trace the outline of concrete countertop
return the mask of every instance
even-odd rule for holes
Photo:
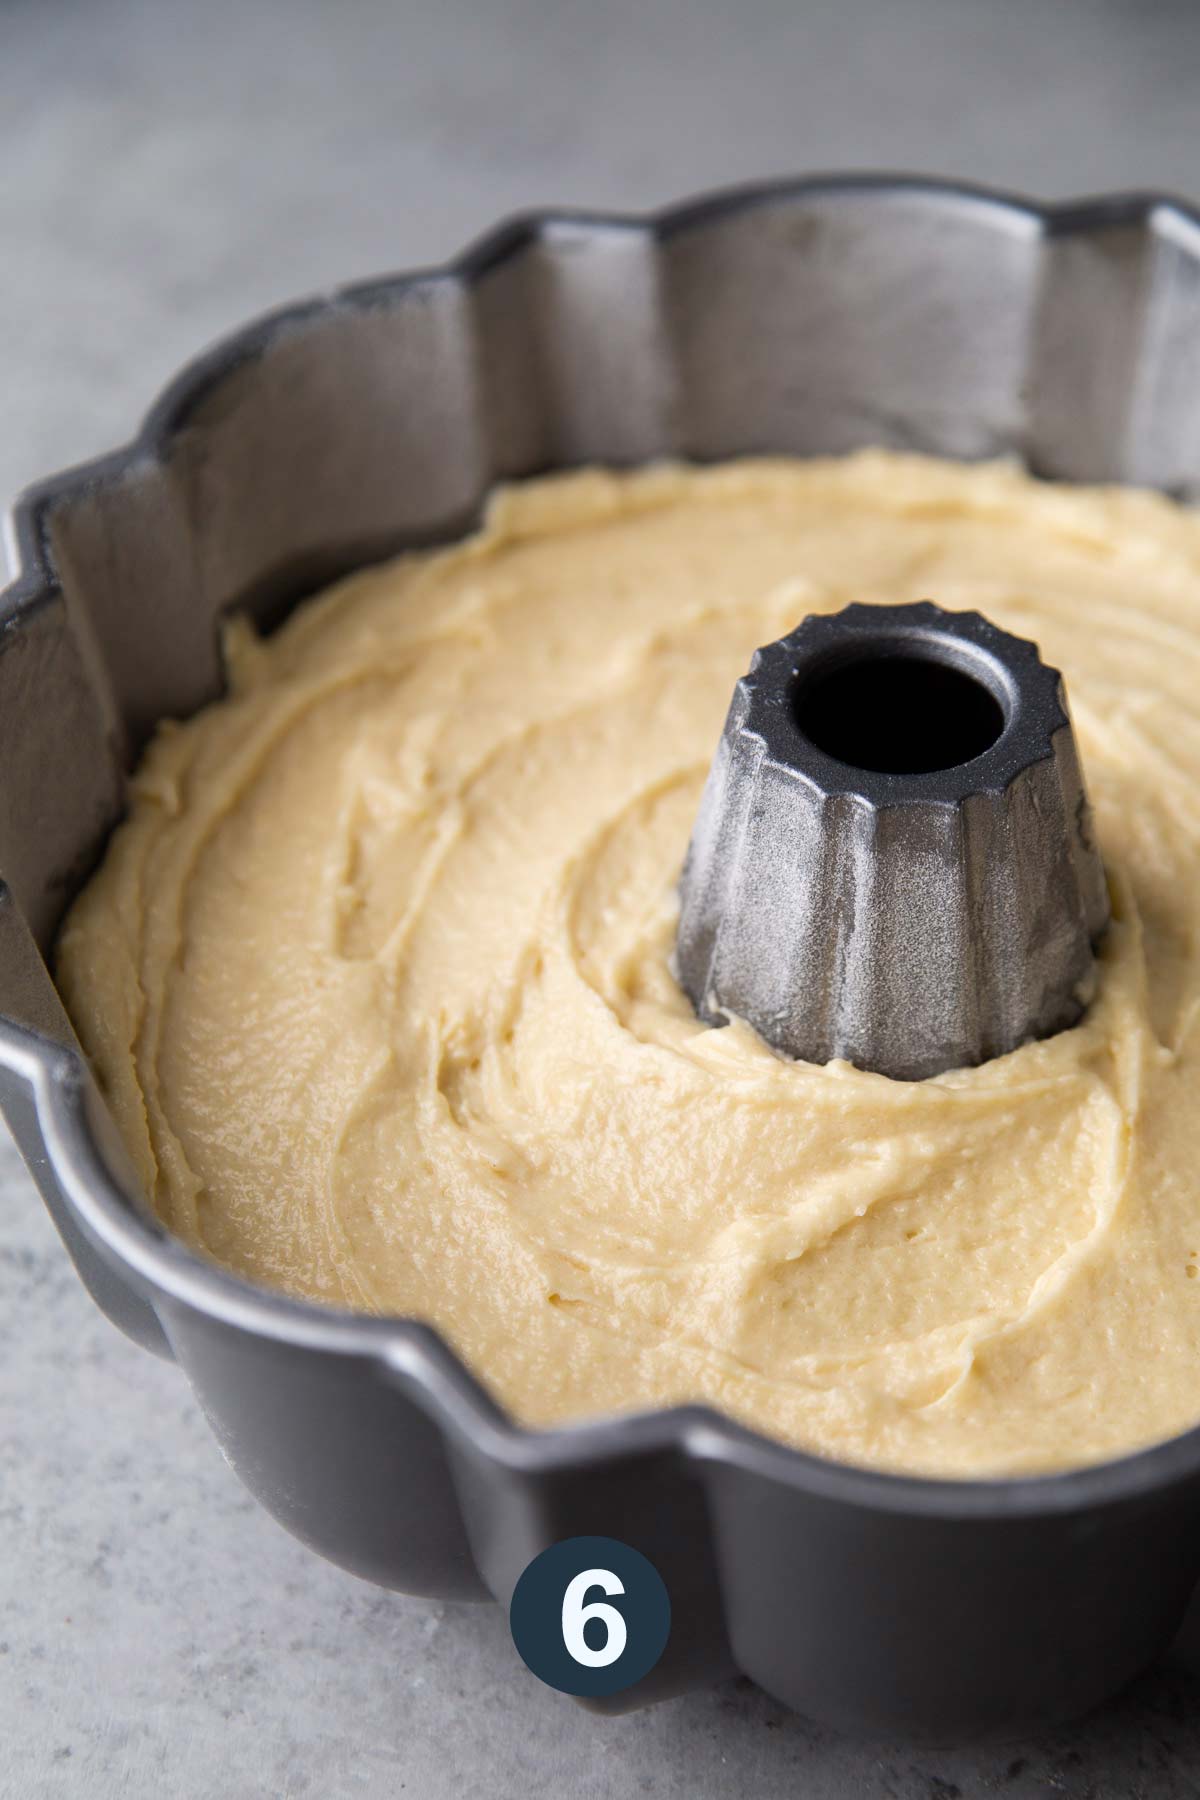
[[[10,0],[0,13],[0,211],[7,257],[0,287],[0,493],[119,441],[180,360],[257,309],[343,279],[443,257],[508,210],[548,202],[645,208],[707,186],[800,169],[885,167],[957,174],[1049,196],[1152,185],[1200,196],[1200,10],[1189,3],[1017,0],[742,0],[440,0],[436,6],[369,0],[211,0],[204,6],[119,0]],[[86,1300],[8,1140],[0,1156],[0,1797],[115,1797],[366,1796],[785,1796],[946,1800],[979,1794],[1171,1798],[1200,1792],[1200,1616],[1191,1620],[1167,1661],[1097,1718],[1029,1744],[933,1751],[843,1739],[791,1715],[742,1682],[618,1720],[596,1719],[538,1684],[516,1659],[499,1609],[439,1606],[380,1593],[315,1559],[255,1508],[219,1455],[180,1375],[123,1342]]]

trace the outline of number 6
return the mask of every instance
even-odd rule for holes
[[[600,1601],[583,1604],[587,1590],[598,1585],[607,1595],[624,1594],[625,1590],[619,1578],[609,1570],[593,1568],[582,1571],[573,1578],[565,1590],[562,1607],[562,1635],[567,1652],[579,1664],[595,1668],[605,1667],[617,1661],[626,1647],[627,1633],[625,1619],[615,1607]],[[584,1628],[590,1619],[602,1619],[608,1636],[602,1648],[594,1650],[585,1641]]]

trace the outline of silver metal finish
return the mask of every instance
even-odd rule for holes
[[[157,718],[191,711],[222,688],[218,619],[236,605],[267,623],[325,578],[397,547],[461,533],[496,480],[572,464],[898,445],[947,455],[1018,454],[1049,476],[1149,483],[1190,495],[1200,487],[1200,219],[1173,201],[1134,197],[1049,209],[948,184],[858,177],[801,181],[717,196],[649,220],[541,215],[504,227],[450,268],[355,287],[258,321],[184,372],[127,449],[38,486],[16,508],[17,579],[0,600],[0,873],[0,1103],[84,1281],[110,1318],[184,1368],[232,1464],[262,1503],[309,1544],[365,1577],[414,1592],[504,1599],[536,1550],[570,1534],[611,1533],[647,1553],[668,1583],[677,1630],[658,1669],[620,1702],[634,1706],[738,1667],[794,1708],[848,1725],[955,1736],[1076,1714],[1126,1682],[1172,1635],[1200,1570],[1200,1428],[1132,1457],[1060,1475],[990,1482],[924,1480],[842,1466],[761,1437],[698,1405],[532,1433],[505,1416],[435,1332],[416,1320],[349,1316],[252,1287],[187,1251],[147,1212],[45,963],[59,921],[122,811],[129,766]]]
[[[812,616],[780,641],[759,650],[737,687],[703,796],[682,876],[676,971],[700,1016],[715,1024],[737,1015],[786,1056],[822,1063],[836,1057],[908,1081],[992,1058],[1078,1021],[1094,986],[1093,946],[1108,920],[1108,897],[1060,675],[1042,663],[1035,645],[1001,631],[977,613],[948,613],[927,602],[891,607],[853,605],[836,615]]]

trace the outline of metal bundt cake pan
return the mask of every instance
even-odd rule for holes
[[[899,446],[960,458],[1014,453],[1050,477],[1141,483],[1192,496],[1200,479],[1200,218],[1165,198],[1114,198],[1053,209],[931,181],[852,178],[803,181],[715,196],[648,220],[540,214],[503,227],[450,268],[352,287],[251,324],[186,370],[127,449],[34,488],[15,510],[16,579],[5,594],[0,652],[0,872],[0,1095],[7,1118],[86,1286],[118,1326],[183,1367],[230,1461],[261,1502],[305,1542],[363,1577],[413,1593],[506,1600],[529,1558],[555,1539],[591,1533],[621,1537],[653,1560],[671,1592],[673,1635],[657,1669],[607,1708],[638,1705],[739,1668],[789,1705],[823,1719],[913,1735],[1015,1730],[1082,1711],[1124,1683],[1169,1641],[1200,1573],[1200,1430],[1104,1466],[1038,1478],[976,1482],[922,1480],[844,1467],[771,1442],[700,1406],[531,1433],[506,1418],[433,1331],[415,1322],[348,1316],[258,1290],[190,1254],[148,1215],[49,977],[45,959],[58,923],[121,811],[129,766],[158,718],[188,713],[221,690],[217,621],[234,606],[270,623],[297,597],[360,562],[468,529],[494,481],[578,463]]]

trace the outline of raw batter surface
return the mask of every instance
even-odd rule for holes
[[[433,1320],[504,1404],[533,1425],[701,1398],[777,1436],[840,1459],[947,1476],[1039,1470],[1092,1461],[1166,1436],[1200,1420],[1200,710],[1200,518],[1142,493],[1043,487],[1007,466],[971,468],[872,451],[849,459],[562,477],[503,492],[474,540],[363,573],[319,597],[264,643],[243,624],[230,633],[231,696],[156,737],[135,780],[130,814],[63,929],[57,969],[69,1009],[159,1214],[182,1238],[252,1280],[339,1306]],[[1096,1001],[1082,1026],[983,1066],[915,1084],[777,1059],[747,1027],[702,1028],[669,973],[677,874],[733,685],[754,650],[817,610],[921,599],[985,612],[1064,670],[1114,903]]]

